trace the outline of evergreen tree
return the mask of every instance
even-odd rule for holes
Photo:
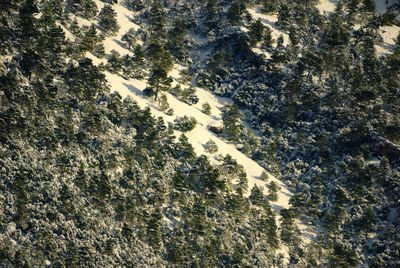
[[[150,76],[148,80],[148,86],[145,88],[144,93],[148,96],[154,96],[154,100],[157,100],[158,95],[160,91],[168,91],[172,82],[172,78],[167,75],[167,71],[163,68],[161,66],[155,65],[152,70]]]
[[[166,37],[166,32],[165,28],[166,22],[166,13],[163,8],[161,4],[161,1],[152,1],[151,6],[149,12],[149,21],[151,29],[152,38],[163,39]]]
[[[94,50],[97,42],[97,30],[94,24],[91,24],[91,25],[83,37],[80,46],[80,50],[81,52],[92,51]]]
[[[256,185],[255,184],[251,190],[251,193],[249,198],[251,201],[253,205],[262,206],[264,203],[264,195],[262,189]]]
[[[98,11],[96,3],[92,0],[67,0],[67,2],[66,9],[72,12],[78,16],[80,16],[87,19],[93,19],[96,15]]]
[[[287,5],[283,4],[282,3],[279,7],[278,12],[278,20],[277,25],[278,23],[279,27],[285,30],[287,30],[289,26],[291,16],[290,11]]]
[[[256,46],[257,42],[261,41],[263,37],[264,29],[265,28],[260,19],[258,19],[258,20],[252,23],[250,27],[250,33],[249,31],[250,39],[250,44],[252,47]]]
[[[209,103],[206,102],[202,104],[202,112],[206,114],[207,115],[211,115],[211,107]]]
[[[216,143],[212,140],[210,138],[210,140],[206,142],[205,147],[206,152],[211,153],[209,154],[213,154],[217,152],[218,151],[218,147]]]
[[[262,0],[262,11],[265,13],[273,13],[277,11],[278,6],[278,2],[273,0]]]
[[[123,63],[119,53],[117,51],[113,50],[111,52],[110,50],[110,55],[108,59],[106,67],[109,71],[114,73],[118,73],[121,71],[122,67],[122,63]]]
[[[223,132],[225,138],[231,141],[238,141],[239,128],[238,124],[241,116],[238,108],[237,105],[233,104],[225,104],[222,110],[222,118],[224,127]]]
[[[282,209],[280,213],[281,215],[281,240],[287,244],[290,245],[295,245],[299,243],[301,238],[300,237],[300,231],[296,224],[294,220],[295,216],[294,212],[291,210],[286,209]]]
[[[105,76],[97,67],[93,65],[90,59],[85,58],[80,60],[78,66],[70,66],[66,71],[64,76],[65,82],[68,86],[70,91],[74,93],[78,100],[92,100],[97,94],[108,91]]]
[[[32,39],[37,39],[40,35],[38,30],[37,23],[38,22],[35,16],[39,11],[37,4],[35,0],[27,0],[22,3],[22,4],[19,10],[19,17],[18,15],[19,20],[19,24],[21,31],[21,36],[22,40],[24,40],[21,44],[21,45],[26,46],[32,45]]]
[[[231,5],[231,6],[228,11],[227,17],[229,21],[233,24],[235,24],[239,23],[240,19],[241,10],[240,6],[238,2],[234,1]]]
[[[155,250],[159,250],[161,246],[161,234],[160,230],[161,224],[162,215],[160,209],[156,208],[157,209],[153,212],[148,220],[147,225],[147,233],[148,237],[147,238],[148,242]]]
[[[371,229],[373,229],[375,222],[376,224],[376,219],[374,211],[373,211],[369,206],[364,213],[361,219],[360,226],[364,231],[365,233],[366,239],[368,239],[368,234]]]
[[[168,49],[174,57],[175,57],[179,60],[183,60],[186,56],[185,47],[185,34],[186,36],[188,30],[188,26],[184,18],[180,17],[182,18],[179,18],[173,22],[173,27],[168,33],[168,41],[167,45]]]
[[[132,28],[122,36],[121,40],[126,43],[127,46],[129,50],[134,46],[136,42],[135,35],[135,30]]]
[[[280,188],[277,184],[276,182],[272,181],[271,180],[269,187],[269,191],[268,196],[269,200],[273,201],[277,201],[278,199],[278,194],[277,194],[280,189]]]
[[[99,25],[106,35],[114,35],[118,32],[120,27],[119,28],[118,22],[116,18],[117,15],[113,8],[109,5],[105,5],[98,15]]]

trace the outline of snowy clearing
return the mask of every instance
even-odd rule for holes
[[[286,46],[289,42],[289,38],[288,35],[280,30],[276,27],[276,23],[278,20],[278,18],[276,14],[272,15],[262,13],[261,8],[259,7],[252,7],[254,8],[249,8],[247,9],[254,19],[256,20],[260,19],[263,24],[269,27],[272,31],[272,36],[274,40],[275,40],[280,36],[282,35],[284,39],[284,43],[282,43]]]

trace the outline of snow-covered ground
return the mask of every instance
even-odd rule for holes
[[[143,108],[147,106],[151,108],[152,113],[157,117],[162,117],[166,123],[173,123],[176,117],[185,115],[195,117],[198,123],[192,131],[185,133],[197,154],[206,154],[204,144],[211,139],[218,145],[218,154],[226,155],[227,154],[231,155],[237,162],[243,166],[247,174],[249,187],[248,196],[250,193],[250,189],[255,185],[261,187],[266,195],[268,191],[266,183],[259,178],[264,169],[254,161],[236,149],[235,145],[227,142],[217,136],[206,127],[211,124],[217,124],[222,125],[221,114],[221,109],[226,102],[230,102],[229,99],[218,97],[207,91],[200,88],[196,88],[196,93],[200,101],[195,105],[189,105],[180,101],[174,96],[168,93],[166,95],[170,106],[174,111],[173,116],[167,115],[161,111],[153,100],[144,96],[143,91],[146,86],[146,80],[129,79],[127,80],[118,75],[106,72],[106,76],[112,91],[116,91],[120,93],[122,97],[130,96]],[[120,40],[123,34],[131,28],[138,29],[138,26],[131,21],[132,12],[121,5],[112,5],[117,14],[118,21],[121,27],[117,35],[105,39],[104,44],[106,53],[115,50],[122,55],[126,54],[130,52],[121,46]],[[282,208],[290,208],[289,201],[292,194],[283,183],[271,175],[269,175],[268,182],[275,181],[281,188],[278,194],[278,201],[271,203],[272,208],[276,211],[279,220],[279,213]],[[257,19],[259,18],[272,29],[274,40],[283,34],[286,44],[289,37],[274,26],[278,17],[262,14],[259,9],[250,9],[249,12]],[[314,236],[313,232],[308,230],[308,226],[298,221],[298,225],[303,235],[303,243],[309,243]],[[169,73],[174,79],[174,85],[179,80],[180,72],[184,67],[175,64],[173,70]],[[210,116],[201,112],[201,105],[207,101],[212,107]],[[105,63],[105,59],[99,59],[87,52],[87,56],[92,59],[95,64]],[[288,250],[283,246],[278,253],[281,253],[288,259]],[[92,23],[82,18],[77,21],[81,25],[89,25]],[[218,162],[214,157],[208,154],[212,163],[217,164]],[[96,0],[99,10],[104,6],[104,3]],[[167,223],[171,221],[164,219]]]
[[[382,43],[375,46],[378,56],[390,54],[392,53],[397,37],[400,31],[400,26],[396,26],[392,25],[394,26],[383,26],[379,28],[379,33],[382,37],[383,38],[383,42]]]
[[[330,13],[334,11],[336,7],[338,2],[340,2],[337,0],[320,0],[316,7],[322,14],[327,13],[329,14]]]
[[[271,14],[266,14],[262,13],[261,8],[257,6],[250,8],[247,9],[251,16],[256,20],[260,19],[261,21],[264,25],[269,27],[272,31],[272,38],[277,41],[278,37],[282,35],[284,39],[284,43],[283,43],[286,47],[287,43],[288,45],[289,39],[288,35],[277,28],[276,23],[278,20],[277,14],[269,15]]]

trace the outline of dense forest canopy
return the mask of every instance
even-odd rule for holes
[[[396,267],[400,265],[400,172],[400,6],[398,1],[346,0],[331,1],[319,0],[200,0],[195,1],[165,0],[1,0],[0,8],[0,267],[11,267],[303,267]],[[220,125],[207,126],[213,138],[204,144],[204,154],[198,154],[187,136],[203,124],[199,116],[180,115],[178,107],[170,105],[171,97],[198,110],[207,118],[217,117],[217,108],[205,101],[197,88],[230,100],[220,108]],[[276,177],[272,179],[264,170],[258,177],[260,184],[250,183],[246,167],[239,163],[234,155],[224,154],[217,144],[230,144]],[[109,77],[119,77],[125,80],[134,95],[123,97]],[[282,184],[290,190],[290,208],[275,206],[283,194]],[[312,238],[308,240],[298,227],[302,224],[310,227]],[[146,108],[134,98],[135,94],[147,99],[152,105]],[[136,94],[133,81],[147,84],[143,90]],[[171,76],[177,69],[181,67],[179,79]],[[155,111],[169,117],[155,116]]]

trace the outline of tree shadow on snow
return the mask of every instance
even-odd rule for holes
[[[124,83],[122,84],[127,88],[128,88],[129,91],[135,94],[140,96],[144,96],[143,92],[134,86],[130,84]]]
[[[279,215],[280,212],[284,207],[280,205],[272,204],[271,203],[271,208],[275,211],[279,212],[278,213]]]
[[[126,49],[124,46],[124,45],[121,41],[114,38],[113,37],[113,41],[121,47],[125,49]]]

